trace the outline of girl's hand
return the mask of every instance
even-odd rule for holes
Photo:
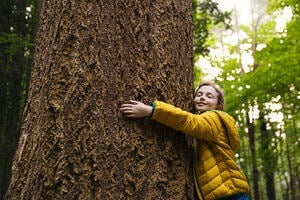
[[[120,110],[126,117],[136,118],[140,118],[150,116],[152,112],[152,106],[146,105],[141,102],[132,100],[129,101],[131,102],[124,104],[122,104]]]

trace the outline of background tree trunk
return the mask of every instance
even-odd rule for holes
[[[191,153],[189,149],[186,136],[169,129],[147,119],[132,120],[124,118],[119,111],[120,104],[132,99],[140,100],[148,104],[155,99],[163,100],[187,110],[192,109],[193,80],[192,3],[187,0],[155,1],[151,0],[139,1],[119,0],[103,1],[42,1],[39,31],[37,35],[35,62],[30,85],[27,104],[25,109],[18,149],[14,160],[12,177],[6,198],[11,199],[171,199],[193,199],[193,180],[191,170]]]
[[[277,199],[276,196],[275,182],[274,178],[277,165],[277,156],[275,155],[276,149],[272,146],[277,146],[273,139],[273,145],[272,144],[272,132],[267,130],[267,122],[265,118],[266,114],[263,108],[260,108],[259,119],[258,119],[260,123],[259,127],[260,127],[261,150],[260,154],[262,158],[263,162],[262,164],[263,168],[263,174],[265,179],[266,189],[267,198],[268,200],[272,200]]]
[[[249,139],[250,148],[251,156],[252,167],[253,183],[253,196],[255,200],[260,200],[259,181],[259,172],[257,166],[257,160],[255,142],[255,129],[254,125],[253,120],[249,114],[248,112],[246,118],[247,123]]]

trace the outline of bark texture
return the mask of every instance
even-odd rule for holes
[[[124,118],[119,111],[120,105],[130,99],[138,100],[148,103],[155,99],[163,100],[187,110],[191,110],[193,89],[192,9],[190,0],[147,0],[139,1],[133,0],[88,1],[58,0],[48,1],[44,0],[41,7],[40,24],[37,36],[35,62],[22,125],[21,135],[13,166],[13,172],[6,199],[193,199],[192,156],[185,135],[162,126],[148,119],[133,120]]]

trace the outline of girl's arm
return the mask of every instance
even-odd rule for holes
[[[130,103],[122,105],[120,110],[125,116],[135,118],[148,117],[169,127],[174,129],[188,134],[197,138],[205,140],[212,141],[216,140],[219,131],[218,131],[220,124],[216,114],[212,112],[208,112],[200,115],[193,114],[189,112],[184,111],[169,104],[159,101],[155,101],[153,107],[142,103],[137,101],[130,101]]]
[[[151,116],[153,110],[152,106],[146,105],[141,102],[132,100],[130,100],[130,102],[126,104],[122,104],[120,110],[126,117],[137,118],[147,117]]]
[[[219,130],[221,126],[220,121],[217,116],[215,112],[208,111],[202,114],[195,114],[188,112],[169,104],[159,101],[154,101],[155,109],[151,118],[152,119],[174,129],[183,132],[192,136],[196,138],[208,141],[216,141],[218,137]]]

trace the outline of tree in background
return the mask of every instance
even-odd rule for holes
[[[193,199],[193,182],[191,166],[191,155],[186,136],[175,132],[152,121],[142,119],[137,121],[123,118],[119,111],[119,105],[133,98],[148,103],[155,99],[163,100],[188,110],[192,108],[193,82],[192,4],[189,0],[155,1],[83,1],[42,1],[39,31],[37,35],[35,61],[30,84],[29,94],[24,114],[18,149],[14,160],[12,177],[6,198],[11,199],[160,199]]]
[[[0,198],[2,197],[7,187],[11,172],[11,161],[15,151],[19,134],[19,124],[22,114],[28,85],[33,54],[33,45],[35,28],[35,8],[34,1],[13,1],[3,0],[0,4],[0,108],[1,112],[0,117],[0,156],[1,160],[0,165]]]

